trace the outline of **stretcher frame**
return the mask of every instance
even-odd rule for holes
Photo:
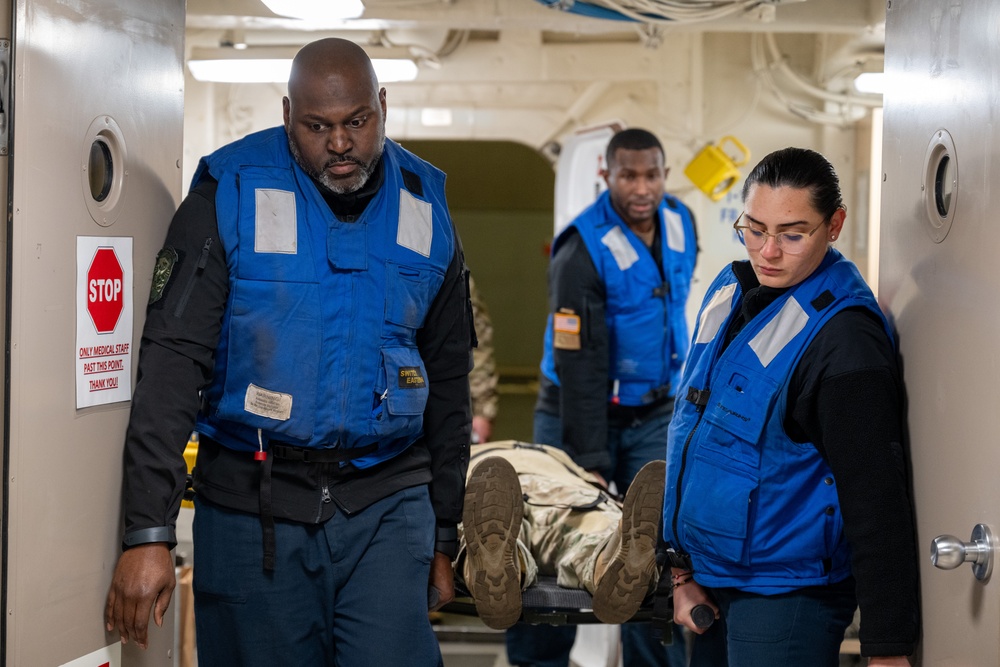
[[[522,592],[522,614],[518,621],[532,624],[569,625],[602,624],[592,611],[592,595],[583,589],[569,589],[558,586],[554,577],[540,575],[537,582]],[[455,586],[455,599],[443,607],[440,611],[468,616],[478,616],[472,596],[462,582],[456,579]],[[637,612],[628,622],[650,622],[653,618],[653,594],[649,594]]]

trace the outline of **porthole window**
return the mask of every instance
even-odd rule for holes
[[[947,217],[950,207],[954,183],[952,169],[952,161],[949,155],[944,154],[939,162],[935,181],[934,192],[935,202],[938,213],[941,217]]]
[[[98,202],[106,201],[112,187],[114,172],[114,163],[112,155],[106,142],[102,139],[96,139],[91,145],[88,167],[88,176],[91,196]]]
[[[95,222],[102,227],[109,227],[117,220],[123,208],[128,177],[128,159],[124,138],[120,127],[111,115],[101,115],[94,119],[89,127],[82,146],[81,164],[83,195],[88,211]]]
[[[940,243],[947,237],[954,219],[958,201],[959,187],[959,174],[957,157],[953,140],[949,132],[943,128],[934,133],[925,154],[924,177],[921,189],[925,204],[927,228],[934,242]]]

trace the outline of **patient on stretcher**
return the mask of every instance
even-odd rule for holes
[[[454,566],[472,597],[479,617],[491,628],[506,629],[515,624],[521,615],[521,593],[542,576],[555,576],[559,587],[587,590],[593,597],[593,613],[601,622],[612,624],[626,623],[637,611],[647,595],[656,588],[658,572],[655,555],[662,514],[665,461],[652,461],[638,472],[622,503],[612,498],[595,477],[574,463],[563,451],[549,446],[505,441],[472,446],[459,550]]]

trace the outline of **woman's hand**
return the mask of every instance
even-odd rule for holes
[[[686,576],[680,575],[684,583],[675,586],[673,590],[674,622],[682,625],[697,634],[703,634],[708,628],[697,626],[691,616],[692,610],[699,605],[705,605],[711,608],[715,613],[715,617],[719,618],[719,609],[706,590],[694,581],[689,572]],[[677,570],[678,575],[681,570]]]

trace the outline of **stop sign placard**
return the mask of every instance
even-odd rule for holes
[[[110,247],[98,247],[87,272],[87,309],[98,334],[109,333],[114,331],[122,313],[124,305],[123,292],[123,270],[114,249]]]

